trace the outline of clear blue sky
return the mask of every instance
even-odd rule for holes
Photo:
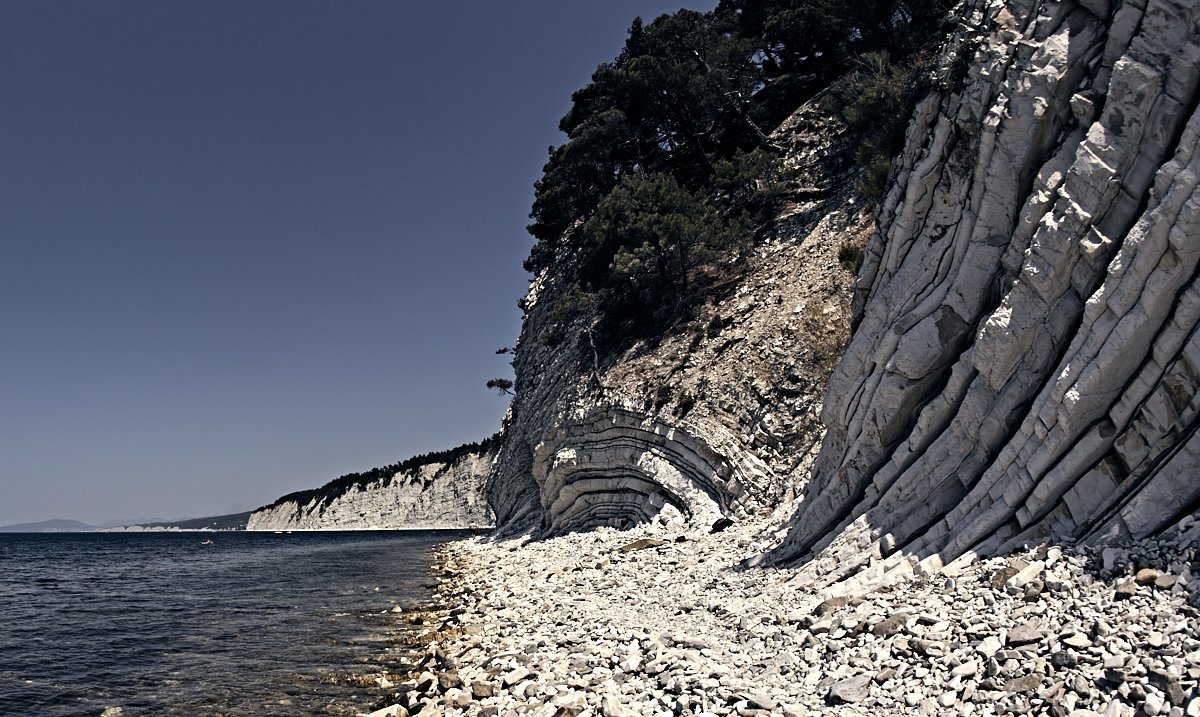
[[[556,124],[596,65],[617,55],[632,18],[715,3],[678,0],[350,1],[273,0],[6,0],[0,4],[0,524],[64,517],[87,521],[208,515],[256,507],[292,490],[314,487],[341,474],[485,437],[496,430],[508,402],[483,386],[492,376],[512,376],[506,358],[493,351],[516,340],[527,277],[520,266],[532,242],[523,229],[547,147],[562,141]]]

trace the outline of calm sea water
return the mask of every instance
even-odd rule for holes
[[[0,534],[0,715],[43,717],[99,716],[106,708],[121,707],[124,717],[183,715],[190,717],[260,715],[354,715],[378,704],[383,691],[359,686],[347,677],[401,670],[406,653],[397,649],[394,637],[409,628],[391,608],[396,604],[408,608],[425,603],[434,593],[428,571],[432,547],[462,534],[454,531],[413,532],[150,534]]]

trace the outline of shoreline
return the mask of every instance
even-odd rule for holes
[[[440,585],[412,678],[396,685],[393,705],[370,713],[371,717],[406,715],[528,715],[560,717],[680,715],[1040,714],[1072,716],[1200,715],[1200,623],[1188,545],[1147,542],[1117,550],[1044,545],[862,595],[825,600],[793,582],[796,572],[788,568],[738,568],[741,560],[768,548],[778,521],[760,517],[720,532],[655,524],[623,532],[607,528],[540,541],[465,539],[436,547],[430,573]]]

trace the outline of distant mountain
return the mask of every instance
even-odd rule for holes
[[[69,532],[87,532],[101,530],[107,531],[134,528],[144,529],[205,530],[245,530],[251,511],[241,513],[197,518],[186,518],[171,520],[109,522],[100,526],[90,525],[76,520],[58,519],[35,522],[0,526],[0,533]]]
[[[170,522],[160,516],[152,516],[150,517],[141,517],[110,520],[100,523],[97,527],[101,529],[112,528],[118,528],[135,525],[144,525],[161,522]]]
[[[85,532],[97,530],[97,527],[79,521],[64,519],[54,519],[43,521],[0,526],[0,532],[15,533],[60,532]]]
[[[138,524],[148,528],[172,528],[184,530],[199,530],[203,529],[216,530],[245,530],[251,511],[225,515],[145,523]]]

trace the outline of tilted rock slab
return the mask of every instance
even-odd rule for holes
[[[494,523],[483,490],[495,456],[491,451],[468,453],[449,463],[433,462],[358,486],[352,486],[336,496],[316,496],[302,502],[286,500],[254,512],[249,518],[247,530],[341,530],[430,529],[488,527]]]
[[[854,335],[832,378],[822,415],[827,431],[813,475],[775,560],[808,562],[802,570],[813,581],[844,592],[939,568],[941,564],[1049,538],[1105,541],[1154,535],[1193,510],[1200,495],[1200,397],[1200,285],[1200,155],[1196,150],[1200,126],[1200,0],[968,2],[964,23],[949,44],[943,88],[919,105],[856,287]],[[952,77],[956,59],[966,77]]]

